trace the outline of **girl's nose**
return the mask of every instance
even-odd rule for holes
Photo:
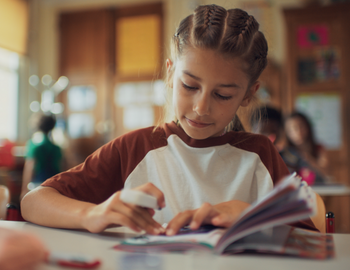
[[[210,111],[210,101],[208,96],[203,93],[199,93],[195,102],[193,109],[199,116],[209,115]]]

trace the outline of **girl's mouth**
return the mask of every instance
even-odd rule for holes
[[[212,124],[208,123],[204,123],[199,121],[191,120],[187,118],[186,119],[187,123],[191,126],[193,127],[200,128],[204,128],[209,126],[210,125]]]

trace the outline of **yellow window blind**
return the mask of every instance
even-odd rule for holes
[[[119,74],[126,75],[154,74],[159,67],[160,51],[160,19],[158,15],[144,15],[142,16],[136,16],[121,18],[117,21],[117,28],[116,26],[117,34],[117,65]]]
[[[28,2],[24,0],[0,0],[0,47],[16,52],[20,54],[26,54],[27,49],[28,17]]]

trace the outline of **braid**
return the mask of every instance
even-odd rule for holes
[[[223,8],[215,5],[211,5],[203,7],[200,6],[196,8],[194,12],[193,21],[192,36],[194,45],[204,48],[216,49],[219,45],[222,37],[225,21],[227,11]]]
[[[245,11],[238,9],[232,9],[227,12],[229,12],[227,20],[227,29],[225,35],[223,39],[221,50],[225,52],[235,53],[233,54],[241,55],[245,53],[249,47],[250,42],[251,43],[253,35],[258,31],[259,25],[256,21],[253,16],[248,15]]]
[[[259,30],[259,25],[253,16],[248,15],[248,13],[240,9],[233,9],[227,10],[219,6],[213,5],[206,5],[204,6],[198,6],[195,10],[193,14],[182,20],[173,38],[172,49],[172,55],[174,60],[178,58],[186,47],[190,46],[198,48],[218,50],[220,52],[229,57],[238,57],[244,61],[247,65],[244,71],[249,75],[251,84],[256,81],[267,64],[267,52],[268,48],[266,40],[264,36]]]
[[[179,26],[176,31],[175,35],[173,37],[173,42],[174,46],[172,46],[172,54],[174,59],[178,58],[178,54],[181,54],[183,50],[183,47],[189,44],[190,42],[190,36],[189,38],[190,33],[190,29],[192,26],[192,19],[193,15],[190,15],[181,21]]]

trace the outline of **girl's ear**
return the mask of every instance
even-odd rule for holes
[[[166,62],[167,72],[169,73],[170,72],[173,65],[173,62],[169,59],[167,59]]]
[[[248,106],[251,100],[259,88],[260,86],[260,82],[258,81],[256,82],[251,86],[246,95],[243,99],[240,105],[240,106],[244,107]]]
[[[173,62],[169,59],[166,60],[167,74],[167,83],[169,87],[173,88],[172,83],[173,67]]]

